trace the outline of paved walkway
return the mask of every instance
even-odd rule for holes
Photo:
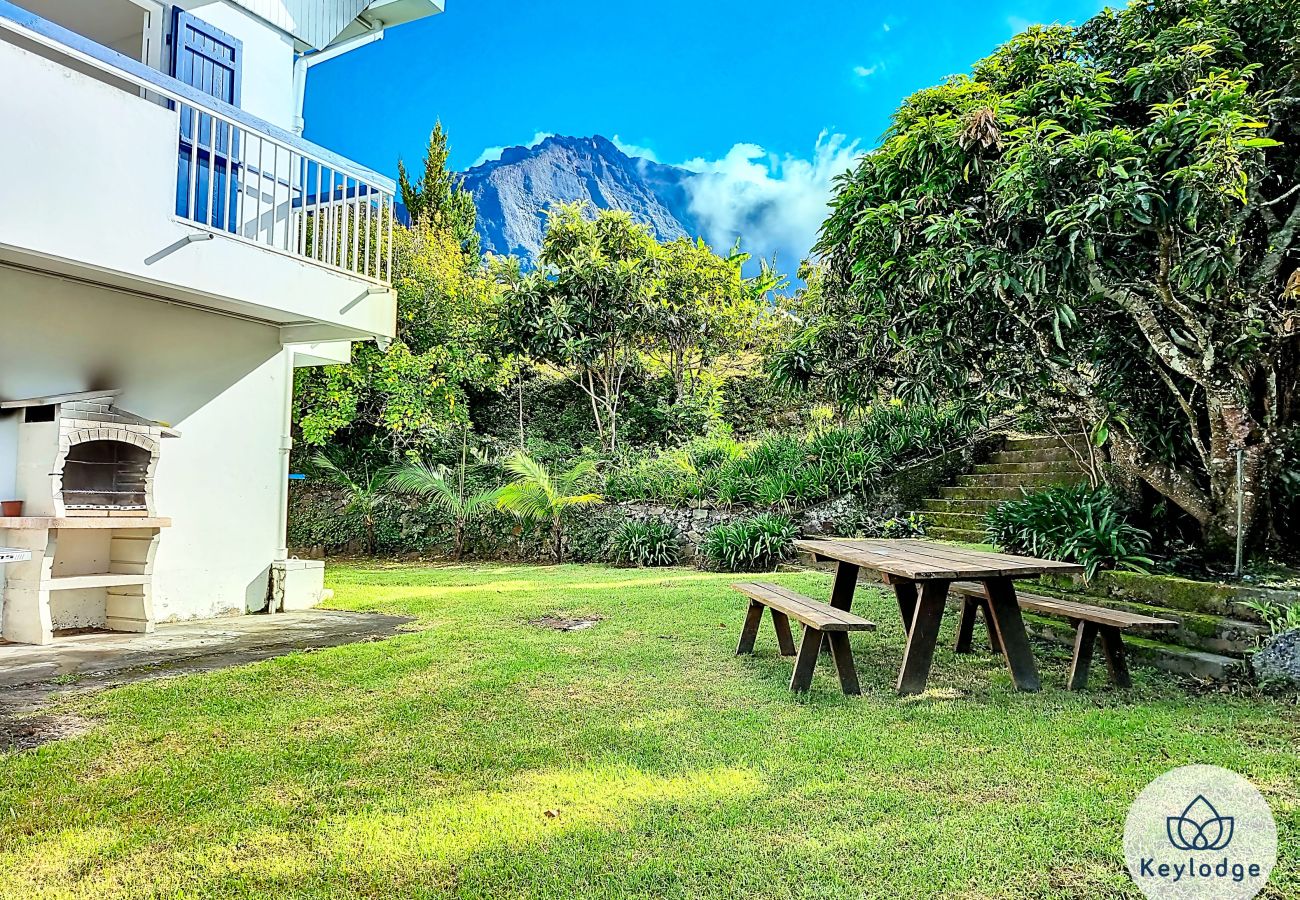
[[[152,634],[92,633],[58,638],[49,646],[36,646],[0,643],[0,705],[32,699],[58,691],[59,686],[96,689],[155,677],[224,668],[307,649],[315,649],[389,637],[412,619],[397,616],[330,610],[311,610],[271,615],[254,615],[162,625]],[[43,682],[43,688],[27,689]]]

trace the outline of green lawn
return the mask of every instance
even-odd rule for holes
[[[896,612],[883,593],[861,590],[856,608],[878,621],[879,632],[854,637],[865,694],[846,700],[825,665],[807,699],[788,694],[789,661],[779,658],[768,626],[752,659],[732,656],[743,607],[723,576],[688,571],[494,566],[333,568],[329,576],[339,607],[413,614],[421,630],[389,640],[290,656],[234,670],[132,685],[67,704],[99,722],[86,736],[0,759],[0,896],[401,897],[1138,897],[1122,863],[1121,830],[1129,802],[1150,779],[1177,764],[1216,763],[1246,774],[1269,798],[1279,819],[1282,848],[1270,889],[1276,898],[1300,894],[1300,718],[1294,705],[1229,695],[1191,696],[1158,673],[1138,669],[1136,690],[1114,693],[1101,677],[1085,696],[1063,692],[1065,656],[1039,647],[1046,690],[1019,696],[994,658],[939,652],[929,694],[902,702],[891,691],[902,647]],[[529,626],[528,619],[554,612],[599,614],[604,620],[588,631],[562,634]],[[775,576],[790,587],[825,596],[829,578],[812,573]]]

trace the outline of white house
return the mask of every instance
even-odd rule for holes
[[[51,643],[61,629],[92,627],[148,632],[157,622],[238,614],[267,608],[268,602],[307,605],[319,597],[321,569],[288,559],[284,529],[294,368],[347,361],[351,341],[393,337],[396,301],[390,282],[394,187],[391,180],[300,138],[307,68],[379,38],[390,28],[442,11],[438,0],[0,0],[0,422],[0,499],[24,504],[0,518],[0,545],[33,551],[31,560],[0,566],[0,640]],[[357,109],[356,127],[366,128],[367,110]]]

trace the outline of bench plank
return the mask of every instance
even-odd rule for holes
[[[819,631],[872,631],[876,628],[873,623],[848,611],[841,610],[773,584],[753,582],[743,582],[732,585],[736,590],[766,606]]]
[[[1086,621],[1101,625],[1124,629],[1164,630],[1177,627],[1173,621],[1133,613],[1017,591],[1017,599],[1021,608],[1033,612],[1057,616],[1078,621]],[[952,591],[967,597],[985,598],[985,585],[972,582],[956,582],[951,585]]]

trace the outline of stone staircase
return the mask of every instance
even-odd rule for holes
[[[1001,502],[1021,497],[1025,491],[1031,492],[1054,484],[1085,482],[1088,477],[1079,464],[1079,454],[1086,458],[1086,439],[1081,435],[1065,437],[1026,437],[1005,439],[1003,448],[991,454],[985,463],[975,465],[972,472],[958,477],[955,485],[940,488],[940,496],[923,500],[918,514],[925,518],[927,536],[941,539],[979,543],[984,542],[983,521],[985,516]]]
[[[1228,679],[1242,671],[1243,659],[1266,629],[1231,588],[1153,575],[1111,572],[1100,574],[1090,585],[1081,579],[1045,579],[1020,585],[1022,590],[1177,621],[1178,628],[1155,639],[1141,636],[1125,637],[1133,661],[1210,681]],[[983,463],[975,465],[969,473],[958,476],[954,484],[939,488],[939,496],[923,500],[919,512],[926,522],[926,536],[942,540],[984,543],[983,518],[1000,503],[1051,485],[1083,483],[1088,479],[1079,462],[1088,455],[1084,435],[1061,437],[1011,437]],[[1041,638],[1071,646],[1075,636],[1068,621],[1026,614],[1029,631]]]

